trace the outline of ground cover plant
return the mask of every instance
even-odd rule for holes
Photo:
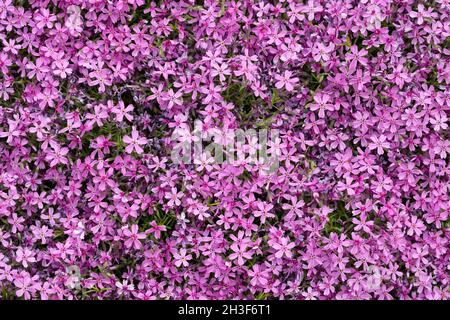
[[[450,2],[446,0],[425,1],[405,0],[237,0],[197,1],[97,0],[0,0],[0,299],[449,299],[450,228],[448,187],[449,165],[448,115],[450,107]],[[240,156],[233,161],[217,161],[215,153],[205,153],[191,161],[175,161],[173,133],[182,130],[185,143],[197,142],[193,125],[200,124],[200,140],[207,131],[265,130],[279,135],[266,143],[269,153],[276,156],[277,166]],[[230,151],[234,154],[261,154],[262,142],[247,136],[243,144]]]

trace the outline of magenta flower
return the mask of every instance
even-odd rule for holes
[[[138,230],[138,226],[135,224],[131,226],[131,230],[127,228],[123,229],[123,233],[126,238],[126,239],[124,243],[127,248],[133,248],[137,250],[138,250],[142,248],[142,244],[140,240],[145,239],[146,237],[145,233],[139,233]]]
[[[273,247],[276,251],[275,256],[278,258],[282,258],[284,255],[288,258],[292,258],[292,254],[291,249],[295,247],[295,243],[291,242],[286,238],[282,237],[279,242],[273,243]]]
[[[47,161],[50,162],[50,166],[53,167],[57,165],[58,164],[68,164],[68,160],[66,156],[69,151],[69,149],[65,147],[61,147],[56,144],[53,147],[53,151],[49,152],[46,158]]]
[[[183,249],[180,249],[179,253],[174,253],[173,255],[175,259],[175,265],[178,267],[182,266],[186,267],[190,264],[189,263],[188,261],[192,259],[192,255],[188,254],[186,254],[186,249],[182,248]]]
[[[376,149],[378,155],[380,155],[384,154],[384,149],[386,149],[390,147],[389,141],[388,143],[386,140],[386,136],[382,135],[378,136],[380,137],[375,137],[373,136],[370,138],[372,142],[368,145],[370,150],[372,150]]]
[[[325,116],[325,112],[326,110],[330,111],[334,111],[334,107],[332,104],[328,103],[330,99],[330,96],[326,94],[316,94],[314,97],[315,104],[313,102],[310,106],[311,111],[314,111],[319,110],[318,114],[319,118],[324,118]]]
[[[183,197],[184,193],[182,192],[178,192],[176,188],[174,186],[169,193],[168,191],[165,195],[165,198],[169,200],[167,204],[171,207],[175,206],[179,206],[181,203],[181,198]]]
[[[141,146],[141,145],[145,145],[147,143],[147,139],[143,137],[140,137],[138,132],[134,129],[131,134],[131,137],[127,135],[123,136],[123,141],[128,145],[125,149],[126,152],[130,154],[134,151],[138,154],[142,154],[144,151]]]
[[[134,108],[131,104],[125,107],[125,104],[122,102],[124,101],[119,101],[118,105],[113,107],[112,112],[115,113],[116,117],[116,121],[121,122],[126,118],[128,121],[132,121],[134,117],[133,116],[131,112],[135,109]]]
[[[294,74],[293,73],[287,70],[286,70],[283,75],[275,75],[275,79],[277,82],[275,83],[275,87],[279,89],[283,88],[285,86],[286,90],[290,92],[294,90],[295,83],[296,84],[299,80],[299,79],[295,77],[290,77]]]
[[[316,47],[313,48],[312,52],[314,60],[318,62],[318,61],[322,61],[327,62],[330,58],[330,54],[334,49],[334,45],[335,44],[331,43],[327,46],[322,43],[318,43]]]
[[[36,260],[34,256],[36,254],[27,248],[23,248],[19,247],[16,253],[16,261],[22,264],[24,266],[23,267],[27,268],[29,264],[36,262]]]
[[[21,276],[21,277],[14,280],[14,284],[17,288],[18,289],[16,292],[17,297],[22,297],[27,300],[30,300],[37,290],[34,277],[30,279],[29,275],[25,275],[27,276]]]

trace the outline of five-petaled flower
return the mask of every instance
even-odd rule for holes
[[[125,151],[130,154],[134,151],[138,154],[142,154],[144,151],[142,147],[141,146],[146,144],[147,143],[147,139],[143,137],[140,137],[138,132],[134,127],[131,133],[131,137],[127,135],[123,136],[123,140],[127,145]]]

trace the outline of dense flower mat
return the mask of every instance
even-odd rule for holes
[[[0,292],[2,299],[370,299],[449,299],[449,213],[448,116],[450,104],[450,5],[448,0],[422,1],[403,0],[213,1],[76,0],[0,0]],[[280,138],[267,142],[278,158],[278,167],[269,172],[248,160],[218,163],[207,155],[191,163],[176,163],[171,155],[175,142],[170,138],[176,129],[192,130],[195,120],[205,129],[277,130]],[[251,139],[242,148],[260,148]]]

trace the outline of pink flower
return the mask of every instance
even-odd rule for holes
[[[25,275],[21,275],[17,278],[14,280],[14,284],[18,289],[15,294],[18,296],[16,297],[22,297],[26,300],[30,300],[35,293],[37,289],[37,288],[36,284],[32,282],[35,281],[36,276],[32,278],[27,274]]]
[[[326,94],[322,93],[319,93],[314,96],[314,99],[315,103],[311,103],[310,106],[311,111],[314,111],[319,110],[319,118],[324,118],[325,116],[325,110],[332,111],[336,110],[335,109],[333,105],[328,103],[330,100],[330,96]]]
[[[113,108],[112,112],[115,113],[116,117],[116,121],[121,122],[123,121],[124,117],[129,121],[132,121],[134,117],[133,116],[131,113],[134,109],[133,105],[131,105],[131,104],[125,107],[125,104],[122,102],[124,101],[119,101],[118,105]]]
[[[291,249],[295,247],[295,243],[291,242],[289,242],[288,238],[284,237],[282,237],[279,242],[276,242],[271,246],[276,250],[275,257],[280,258],[284,256],[288,258],[292,258],[292,253]]]
[[[251,278],[250,283],[254,286],[259,286],[257,285],[264,287],[268,284],[269,271],[267,270],[262,269],[260,265],[259,264],[255,264],[254,266],[253,264],[252,270],[249,270],[248,273]]]
[[[183,197],[184,193],[180,191],[179,193],[175,187],[174,186],[171,190],[171,192],[166,192],[165,194],[165,198],[169,200],[167,204],[168,206],[172,207],[181,205],[181,198]]]
[[[373,141],[368,145],[370,150],[374,150],[375,149],[377,150],[377,154],[380,155],[384,154],[384,150],[386,147],[386,149],[390,147],[389,141],[388,143],[386,140],[386,136],[382,135],[381,135],[378,137],[372,136],[370,139]]]
[[[293,73],[290,71],[286,70],[283,75],[275,75],[275,79],[277,82],[275,83],[275,87],[279,89],[285,87],[288,92],[290,92],[294,90],[294,86],[299,80],[298,78],[294,77],[292,78]]]
[[[138,225],[135,224],[131,226],[131,230],[127,228],[126,227],[123,231],[123,235],[127,238],[124,243],[127,248],[133,248],[137,250],[141,249],[143,247],[141,241],[139,241],[146,238],[146,237],[145,233],[139,233],[138,230]]]
[[[26,268],[29,266],[29,263],[33,263],[36,262],[35,255],[35,253],[27,248],[25,248],[19,247],[17,251],[16,252],[16,261],[20,263]]]
[[[174,253],[173,255],[175,259],[175,265],[178,267],[182,266],[186,267],[190,264],[189,263],[188,261],[192,259],[192,255],[188,254],[186,254],[187,252],[185,248],[181,248],[183,249],[180,249],[179,253]]]
[[[147,144],[147,139],[143,137],[140,137],[138,132],[134,129],[133,128],[131,135],[131,137],[127,135],[123,136],[123,141],[127,144],[128,144],[126,148],[125,149],[126,152],[130,154],[134,151],[138,154],[141,154],[145,151],[139,146]]]
[[[229,255],[230,260],[235,260],[237,261],[237,265],[241,266],[244,265],[246,260],[251,259],[252,255],[248,250],[247,252],[247,246],[246,244],[241,244],[231,248],[235,252]]]
[[[46,160],[50,162],[50,167],[54,167],[58,164],[68,164],[68,160],[66,156],[70,150],[66,147],[62,147],[62,148],[58,145],[54,145],[53,147],[53,151],[50,151],[47,155]]]
[[[436,131],[445,130],[448,128],[448,120],[447,115],[443,112],[438,112],[440,113],[436,113],[433,118],[430,119],[430,123],[433,125],[433,129]]]
[[[424,23],[424,18],[430,18],[432,15],[432,8],[427,8],[429,9],[425,11],[424,5],[421,3],[419,3],[417,7],[417,12],[415,11],[411,11],[408,15],[412,18],[417,18],[417,24],[420,25]]]
[[[405,223],[408,228],[407,234],[412,237],[415,233],[418,236],[420,236],[426,228],[423,222],[416,216],[412,216],[411,219],[406,221],[406,223]]]
[[[312,51],[313,59],[317,62],[321,60],[325,62],[329,60],[330,58],[330,54],[334,49],[334,45],[335,44],[331,43],[327,46],[326,47],[323,43],[319,43],[314,47]]]

